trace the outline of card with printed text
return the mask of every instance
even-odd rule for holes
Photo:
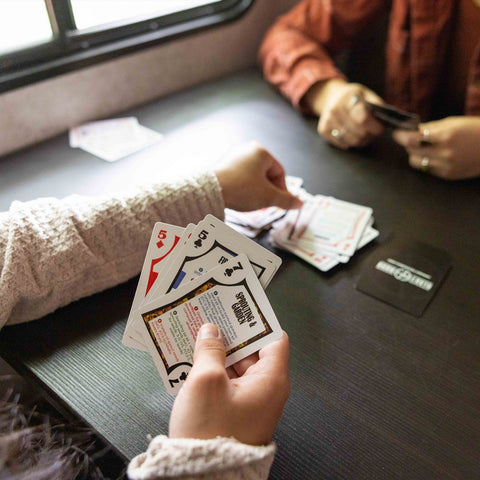
[[[186,283],[145,307],[141,313],[143,338],[169,393],[176,394],[186,379],[193,363],[193,355],[195,342],[198,331],[203,323],[213,323],[217,325],[222,334],[226,348],[226,368],[282,336],[282,330],[262,287],[246,255],[239,254],[201,276]]]
[[[273,224],[270,233],[270,241],[274,246],[289,251],[321,271],[326,272],[340,264],[346,264],[357,251],[378,237],[379,231],[373,228],[374,220],[372,208],[320,195],[312,195],[299,186],[295,192],[304,203],[300,210],[286,212],[285,216]]]
[[[449,255],[445,250],[417,241],[413,240],[400,245],[386,245],[378,252],[367,267],[357,283],[357,289],[384,302],[418,317],[421,316],[438,291],[451,266],[451,260]]]

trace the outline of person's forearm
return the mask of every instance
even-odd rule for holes
[[[266,35],[259,52],[259,60],[265,78],[279,89],[292,103],[295,107],[301,110],[309,110],[303,101],[305,94],[313,85],[335,78],[343,79],[343,74],[335,66],[333,60],[323,47],[301,33],[287,25],[277,24]]]
[[[122,194],[96,198],[74,196],[63,199],[41,199],[29,202],[13,202],[9,211],[0,215],[0,328],[7,323],[12,324],[39,318],[73,301],[111,287],[128,280],[139,273],[154,223],[158,221],[180,225],[200,221],[208,212],[223,219],[223,199],[216,176],[212,173],[195,175],[176,183],[144,185]]]
[[[307,91],[317,83],[327,81],[334,78],[345,79],[344,75],[336,66],[334,60],[343,50],[350,48],[369,26],[375,24],[390,7],[389,2],[381,0],[342,2],[323,2],[316,0],[303,0],[287,13],[279,18],[267,32],[263,40],[259,53],[259,59],[265,78],[279,89],[298,109],[311,113],[303,101]]]

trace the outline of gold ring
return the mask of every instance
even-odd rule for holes
[[[343,134],[339,129],[335,128],[331,130],[331,136],[338,141],[341,142],[343,141]]]
[[[429,171],[430,167],[430,161],[429,157],[422,157],[419,168],[421,171],[425,173]]]
[[[433,143],[430,137],[430,131],[428,128],[424,128],[422,131],[422,137],[420,141],[420,145],[422,146],[426,146],[434,144]]]
[[[351,109],[358,103],[362,100],[361,99],[360,95],[356,94],[353,94],[349,100],[348,104],[348,108]]]

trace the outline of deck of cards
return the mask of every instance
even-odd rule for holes
[[[212,215],[208,215],[196,225],[191,224],[184,228],[159,222],[154,226],[122,342],[126,346],[148,351],[152,357],[168,392],[175,395],[186,379],[193,362],[193,353],[197,333],[203,323],[215,323],[222,334],[226,348],[226,368],[282,336],[282,330],[264,291],[281,264],[280,258],[260,245],[232,229]]]
[[[355,252],[376,238],[380,234],[373,226],[374,221],[372,208],[321,195],[312,195],[302,188],[303,180],[298,177],[287,176],[287,188],[305,202],[302,210],[286,211],[276,207],[270,207],[250,212],[237,212],[226,209],[226,222],[233,228],[249,237],[255,237],[265,230],[270,230],[270,242],[276,247],[290,252],[324,272],[328,271],[337,265],[347,263]]]
[[[329,270],[339,264],[348,262],[355,252],[376,238],[380,233],[372,226],[374,222],[372,208],[321,195],[312,195],[303,190],[300,195],[305,204],[300,211],[290,211],[279,221],[274,224],[270,234],[271,243],[279,248],[289,251],[324,272]]]

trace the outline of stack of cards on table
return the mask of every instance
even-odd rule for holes
[[[163,223],[155,224],[149,244],[122,342],[126,346],[148,351],[152,357],[168,391],[172,394],[177,393],[192,367],[194,346],[198,331],[203,323],[215,323],[221,331],[227,351],[226,360],[227,367],[253,353],[282,336],[282,330],[266,296],[264,290],[280,266],[281,259],[265,248],[232,229],[212,215],[208,215],[196,225],[191,224],[184,228]]]
[[[297,193],[304,202],[303,209],[296,211],[290,211],[279,221],[274,224],[270,234],[271,241],[275,246],[289,251],[323,271],[327,271],[340,263],[347,263],[356,251],[375,239],[380,233],[372,227],[374,222],[372,208],[339,200],[335,198],[321,195],[312,195],[301,188]]]

